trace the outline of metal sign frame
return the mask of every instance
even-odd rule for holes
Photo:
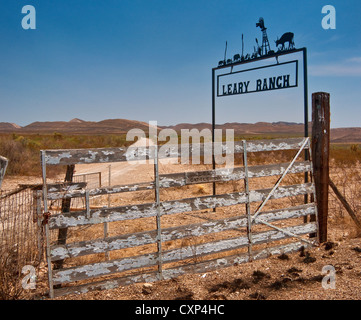
[[[236,95],[251,93],[255,93],[259,92],[277,90],[298,87],[298,60],[293,60],[291,61],[283,62],[270,65],[257,67],[249,69],[237,71],[235,72],[231,72],[218,75],[217,76],[217,97],[229,96]],[[220,94],[219,89],[219,81],[221,77],[238,74],[262,69],[270,68],[278,66],[286,65],[289,64],[295,64],[295,84],[279,88],[269,88],[260,90],[256,90],[248,91],[248,88],[245,92],[239,93],[240,92],[228,94]]]
[[[307,62],[307,48],[302,48],[300,49],[294,49],[276,53],[244,61],[234,63],[212,68],[212,141],[215,142],[214,138],[215,122],[215,118],[216,98],[219,97],[216,90],[215,85],[216,84],[215,77],[215,73],[217,70],[229,68],[233,69],[233,67],[264,60],[275,58],[278,60],[278,57],[282,56],[296,53],[301,52],[303,53],[303,76],[304,84],[303,82],[304,90],[304,136],[308,137],[309,132],[308,131],[308,85]],[[246,70],[240,72],[244,72],[254,70],[260,68],[253,68]],[[295,78],[298,79],[298,71]],[[259,67],[261,68],[270,67],[270,66]],[[295,86],[291,86],[288,88],[292,88]],[[278,64],[282,66],[282,63]],[[298,64],[297,67],[298,70]]]
[[[294,49],[283,51],[252,59],[233,63],[220,66],[212,68],[212,142],[215,143],[215,115],[216,101],[218,88],[217,86],[217,91],[215,87],[216,82],[215,75],[216,71],[222,69],[231,68],[231,72],[233,69],[233,67],[264,60],[276,58],[278,62],[278,57],[296,53],[302,52],[303,64],[303,76],[304,98],[304,137],[309,137],[308,118],[308,84],[307,61],[307,48],[305,47],[300,49]],[[213,194],[216,195],[216,187],[214,182],[213,187]],[[213,169],[216,169],[215,159],[213,155]],[[308,152],[305,152],[305,160],[309,160]],[[305,174],[305,182],[308,183],[308,176],[309,175]],[[297,72],[296,76],[298,80],[298,71]],[[253,70],[254,69],[249,69],[246,71]],[[298,70],[298,64],[296,69]],[[307,201],[305,198],[305,202]]]

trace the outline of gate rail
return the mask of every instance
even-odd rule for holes
[[[131,150],[122,148],[70,150],[42,150],[43,186],[44,209],[46,213],[48,200],[85,197],[143,190],[155,190],[157,196],[155,201],[150,203],[93,209],[88,207],[84,211],[50,214],[45,224],[50,293],[51,297],[74,293],[82,293],[94,290],[108,289],[137,282],[149,282],[176,277],[189,272],[207,272],[219,268],[267,257],[271,255],[292,252],[301,248],[319,244],[314,234],[318,234],[317,207],[315,202],[268,211],[261,211],[268,200],[285,198],[311,194],[315,200],[315,187],[313,183],[303,183],[292,185],[280,185],[286,174],[309,173],[313,174],[311,161],[296,161],[302,150],[310,150],[309,138],[296,138],[294,139],[282,139],[235,142],[233,153],[243,153],[244,167],[222,168],[211,170],[170,174],[159,174],[158,162],[161,157],[179,157],[181,154],[178,147],[170,147],[167,153],[159,154],[155,147],[139,147]],[[154,159],[155,180],[150,182],[93,189],[74,189],[67,191],[49,192],[46,180],[46,166],[51,165],[66,165],[84,163],[99,163],[138,160],[136,156],[142,155],[146,159]],[[51,244],[49,234],[52,230],[129,220],[156,217],[156,229],[93,240],[89,240],[61,245]],[[236,181],[244,179],[245,191],[167,201],[159,201],[159,188],[171,188],[203,183]],[[209,219],[205,222],[166,228],[161,228],[161,218],[168,215],[181,214],[208,209],[241,205],[246,205],[246,213],[222,219]],[[155,252],[82,265],[53,270],[52,263],[56,261],[141,246],[155,243],[158,247]],[[279,151],[281,150],[299,150],[291,162],[258,166],[247,166],[247,154],[251,152]],[[222,238],[193,245],[185,245],[167,250],[161,245],[168,241],[201,237],[207,235],[218,235]],[[281,175],[273,188],[250,190],[249,179]],[[245,230],[244,234],[223,238],[221,233]],[[291,225],[278,227],[273,223],[287,219],[294,219]],[[251,203],[260,203],[258,209],[252,214]],[[282,242],[271,247],[261,247],[275,241]],[[234,251],[243,248],[249,251],[235,254]],[[221,154],[229,152],[225,144]],[[98,278],[103,278],[89,283],[88,279]],[[74,283],[86,279],[87,283]],[[311,217],[308,223],[303,217]],[[258,226],[264,226],[259,230],[253,230]],[[199,146],[205,151],[205,144]],[[188,261],[195,258],[202,261]]]

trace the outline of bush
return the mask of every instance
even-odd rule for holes
[[[0,154],[8,159],[9,161],[7,172],[8,175],[27,175],[29,171],[32,171],[34,163],[32,160],[32,156],[30,150],[27,149],[27,142],[25,138],[20,136],[13,139],[4,139],[4,138],[0,140]]]
[[[349,166],[354,166],[358,164],[356,163],[359,163],[361,159],[361,149],[359,149],[357,144],[352,144],[351,146],[349,145],[331,145],[330,150],[330,162],[335,162],[333,163],[337,166],[344,166],[348,167]]]

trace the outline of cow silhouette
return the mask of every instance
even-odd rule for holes
[[[277,48],[280,44],[282,45],[281,50],[284,50],[285,48],[285,43],[288,42],[288,49],[293,49],[294,47],[294,33],[288,32],[286,33],[284,33],[280,39],[277,39],[277,41],[275,41]]]

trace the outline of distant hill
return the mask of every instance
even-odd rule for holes
[[[233,129],[236,135],[247,135],[270,134],[302,134],[304,131],[304,126],[302,123],[280,122],[269,123],[267,122],[259,122],[254,124],[246,123],[227,123],[215,126],[216,129],[220,129],[224,130],[229,129]],[[173,126],[161,127],[172,129],[179,132],[183,129],[190,129],[194,128],[200,130],[206,129],[211,129],[212,125],[208,123],[198,123],[196,124],[183,123]]]
[[[69,121],[35,122],[23,127],[13,123],[4,122],[0,122],[0,133],[26,133],[31,134],[35,133],[50,134],[56,133],[75,134],[124,134],[133,129],[140,129],[147,133],[148,131],[148,123],[134,120],[120,119],[108,119],[97,122],[93,121],[87,121],[76,118]],[[269,135],[273,136],[282,135],[302,135],[304,131],[304,123],[285,122],[273,122],[242,123],[235,122],[216,125],[216,129],[234,129],[236,135]],[[336,143],[361,143],[361,127],[351,127],[349,128],[339,128],[331,129],[331,142]],[[166,128],[172,129],[180,133],[182,129],[196,129],[200,131],[204,129],[211,130],[212,126],[210,123],[198,123],[194,124],[188,123],[182,123],[172,126],[158,126],[158,130]],[[311,133],[312,124],[309,122],[309,130]]]
[[[26,126],[17,128],[13,126],[7,125],[0,126],[0,132],[33,133],[53,134],[55,132],[73,134],[125,134],[131,129],[140,129],[148,133],[148,123],[133,120],[121,119],[113,119],[98,121],[100,122],[87,121],[76,118],[69,121],[34,122]]]
[[[270,123],[266,122],[260,122],[252,124],[248,123],[234,123],[227,123],[220,125],[219,124],[214,127],[217,129],[234,129],[235,135],[271,135],[275,136],[280,135],[302,135],[304,132],[304,123],[284,122],[274,122]],[[337,128],[331,129],[331,135],[330,139],[332,143],[361,143],[361,127],[352,127],[348,128]],[[194,128],[200,131],[206,128],[211,130],[212,125],[207,123],[198,123],[194,124],[182,123],[172,126],[161,127],[172,129],[180,133],[182,129],[190,129]],[[309,123],[309,131],[311,134],[312,127],[312,123]]]
[[[71,120],[70,119],[69,123],[85,123],[86,121],[76,118],[75,118]]]
[[[344,143],[348,142],[361,143],[361,128],[359,127],[351,127],[347,128],[336,128],[331,130],[331,141],[334,143]]]
[[[5,132],[21,129],[21,126],[18,125],[13,123],[5,122],[0,122],[0,132]]]

